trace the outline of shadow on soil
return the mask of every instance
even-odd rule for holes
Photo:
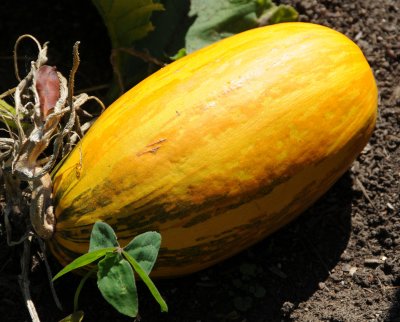
[[[384,322],[400,322],[400,290],[399,288],[396,292],[396,294],[394,297],[394,302],[392,306],[389,311],[389,315],[387,320]],[[394,285],[400,285],[400,275],[395,282]]]

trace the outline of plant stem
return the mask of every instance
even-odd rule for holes
[[[23,254],[21,260],[21,275],[19,275],[19,281],[20,287],[24,297],[26,304],[28,310],[32,320],[32,322],[40,322],[40,320],[30,294],[29,284],[30,284],[28,275],[29,271],[30,257],[30,251],[32,236],[30,236],[25,239],[24,243]]]
[[[50,287],[55,303],[59,310],[63,310],[62,306],[60,302],[54,287],[54,284],[52,280],[52,275],[49,263],[48,262],[46,254],[46,248],[45,244],[42,239],[38,238],[38,242],[43,255],[43,260],[45,264],[46,270],[48,277]]]
[[[80,293],[86,281],[95,270],[97,268],[95,267],[91,270],[83,277],[78,286],[74,296],[74,312],[77,312],[78,310],[78,301]]]

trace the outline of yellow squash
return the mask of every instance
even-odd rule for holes
[[[54,186],[57,222],[55,234],[49,244],[51,251],[63,265],[87,250],[91,228],[95,221],[102,220],[114,227],[122,246],[139,233],[151,230],[159,231],[163,237],[162,246],[153,276],[168,277],[191,273],[215,264],[257,242],[293,219],[325,193],[348,168],[367,142],[375,125],[377,102],[377,88],[372,72],[360,49],[343,34],[322,26],[303,23],[285,23],[251,30],[218,42],[171,64],[147,78],[112,104],[97,121],[55,175]]]

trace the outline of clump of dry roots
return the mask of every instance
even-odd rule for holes
[[[24,243],[24,255],[25,259],[22,263],[22,278],[29,263],[29,247],[31,239],[39,236],[38,240],[50,238],[54,231],[55,221],[53,207],[51,172],[57,163],[68,154],[94,120],[92,116],[81,108],[83,104],[90,100],[96,100],[104,110],[103,104],[95,97],[84,94],[74,95],[74,77],[79,64],[78,41],[73,48],[73,64],[68,80],[54,67],[46,65],[48,48],[46,43],[42,46],[33,36],[23,35],[17,39],[14,50],[14,60],[16,76],[19,82],[16,87],[0,95],[0,117],[1,127],[5,134],[0,135],[0,170],[1,184],[5,201],[3,209],[4,224],[7,234],[7,241],[9,245]],[[17,61],[18,53],[18,48],[23,40],[34,41],[38,49],[37,61],[31,62],[29,73],[22,79],[19,74]],[[24,292],[28,307],[33,304],[29,302],[29,290],[22,279],[21,286]],[[2,99],[8,96],[13,97],[15,107],[11,106]],[[86,118],[87,122],[81,125],[80,118]],[[33,314],[30,307],[31,318],[35,320]]]

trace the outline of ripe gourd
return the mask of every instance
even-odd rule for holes
[[[54,176],[55,207],[57,224],[54,236],[49,242],[50,250],[63,265],[87,251],[92,224],[101,219],[115,228],[121,246],[139,233],[151,230],[159,231],[163,238],[160,253],[153,272],[153,276],[170,277],[191,273],[213,265],[257,242],[292,220],[324,194],[348,168],[367,142],[375,124],[377,104],[377,87],[371,70],[360,49],[344,35],[326,27],[305,23],[286,23],[250,30],[218,42],[174,62],[147,78],[121,97],[104,112]]]

